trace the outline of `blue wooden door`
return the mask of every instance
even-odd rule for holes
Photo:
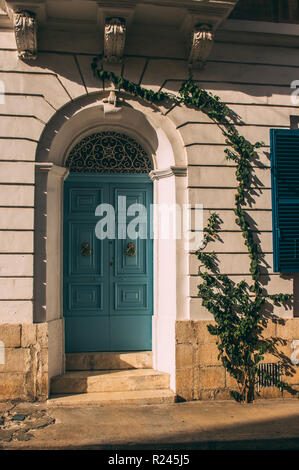
[[[66,343],[66,352],[108,351],[151,350],[151,327],[153,308],[153,254],[150,218],[150,205],[152,201],[152,184],[147,175],[130,175],[100,176],[87,174],[79,176],[72,174],[65,181],[64,200],[64,308]],[[111,221],[106,212],[95,213],[100,204],[109,204],[115,211],[114,236],[99,238],[99,234],[96,230],[97,224],[105,219]],[[135,203],[146,209],[146,217],[136,219],[140,213],[135,211]],[[135,228],[143,238],[135,238],[133,234]],[[126,218],[120,211],[125,204]]]

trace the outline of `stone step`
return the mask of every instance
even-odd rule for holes
[[[148,369],[152,368],[152,351],[140,351],[136,352],[99,352],[77,353],[70,353],[66,354],[66,371],[95,370],[110,370],[133,369],[145,368]]]
[[[128,370],[91,371],[68,372],[61,376],[53,377],[51,381],[51,394],[69,394],[84,393],[107,392],[134,391],[141,390],[152,390],[165,389],[169,388],[169,374],[149,369],[132,369]]]
[[[69,395],[53,395],[48,399],[47,404],[50,406],[68,406],[73,407],[111,405],[147,405],[170,404],[175,402],[175,394],[170,390],[147,390],[106,392],[88,393]]]

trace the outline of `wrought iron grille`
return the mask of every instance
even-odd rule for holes
[[[66,166],[73,172],[113,173],[147,173],[152,170],[152,166],[150,158],[141,146],[133,139],[127,135],[114,132],[103,131],[99,133],[95,133],[83,139],[73,147],[66,161]]]
[[[258,365],[258,374],[257,387],[258,391],[263,387],[269,387],[273,386],[278,385],[281,380],[281,364],[279,363],[263,363]]]

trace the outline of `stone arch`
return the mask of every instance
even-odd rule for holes
[[[115,106],[107,103],[107,91],[82,97],[67,104],[52,117],[44,129],[36,151],[35,238],[35,301],[34,318],[35,322],[55,322],[56,328],[55,339],[49,347],[49,377],[63,373],[64,361],[62,300],[62,215],[63,183],[68,173],[65,162],[70,150],[83,138],[93,133],[106,130],[124,133],[137,141],[152,158],[153,168],[150,175],[154,183],[154,202],[159,205],[164,204],[181,205],[187,204],[187,178],[186,155],[182,140],[173,123],[156,108],[126,94],[119,93],[119,104]],[[154,243],[154,280],[153,355],[155,368],[171,374],[171,387],[175,390],[175,321],[188,318],[187,291],[188,257],[183,239],[159,240],[159,225],[157,231],[158,235]]]
[[[154,162],[154,169],[160,170],[174,166],[186,166],[186,155],[181,137],[171,120],[165,116],[156,108],[147,104],[143,104],[138,100],[125,93],[118,95],[123,99],[121,106],[117,107],[104,103],[106,94],[102,92],[87,95],[68,103],[54,114],[43,130],[36,152],[36,162],[51,162],[58,166],[63,166],[67,154],[72,146],[81,139],[93,132],[107,129],[125,133],[138,141],[153,158]]]

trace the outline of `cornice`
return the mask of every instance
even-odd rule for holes
[[[72,14],[72,1],[60,2],[49,0],[0,0],[0,7],[7,12],[15,31],[19,57],[28,59],[36,57],[37,50],[37,25],[42,29],[51,30],[67,28],[73,32],[98,29],[104,40],[104,55],[106,60],[110,62],[120,62],[125,51],[126,36],[130,33],[130,24],[134,21],[134,26],[143,25],[143,21],[148,26],[152,25],[152,33],[154,36],[157,23],[163,28],[163,18],[169,28],[168,19],[173,18],[173,31],[177,31],[177,8],[181,10],[179,17],[181,21],[180,30],[184,34],[189,56],[189,63],[191,67],[203,66],[212,48],[215,30],[229,15],[238,0],[223,1],[216,0],[76,0],[77,15],[76,19]],[[47,17],[47,3],[51,5],[51,17]],[[7,23],[7,17],[4,12],[2,16],[2,23]],[[80,19],[80,5],[85,14]],[[55,5],[59,6],[58,13],[55,17]]]

